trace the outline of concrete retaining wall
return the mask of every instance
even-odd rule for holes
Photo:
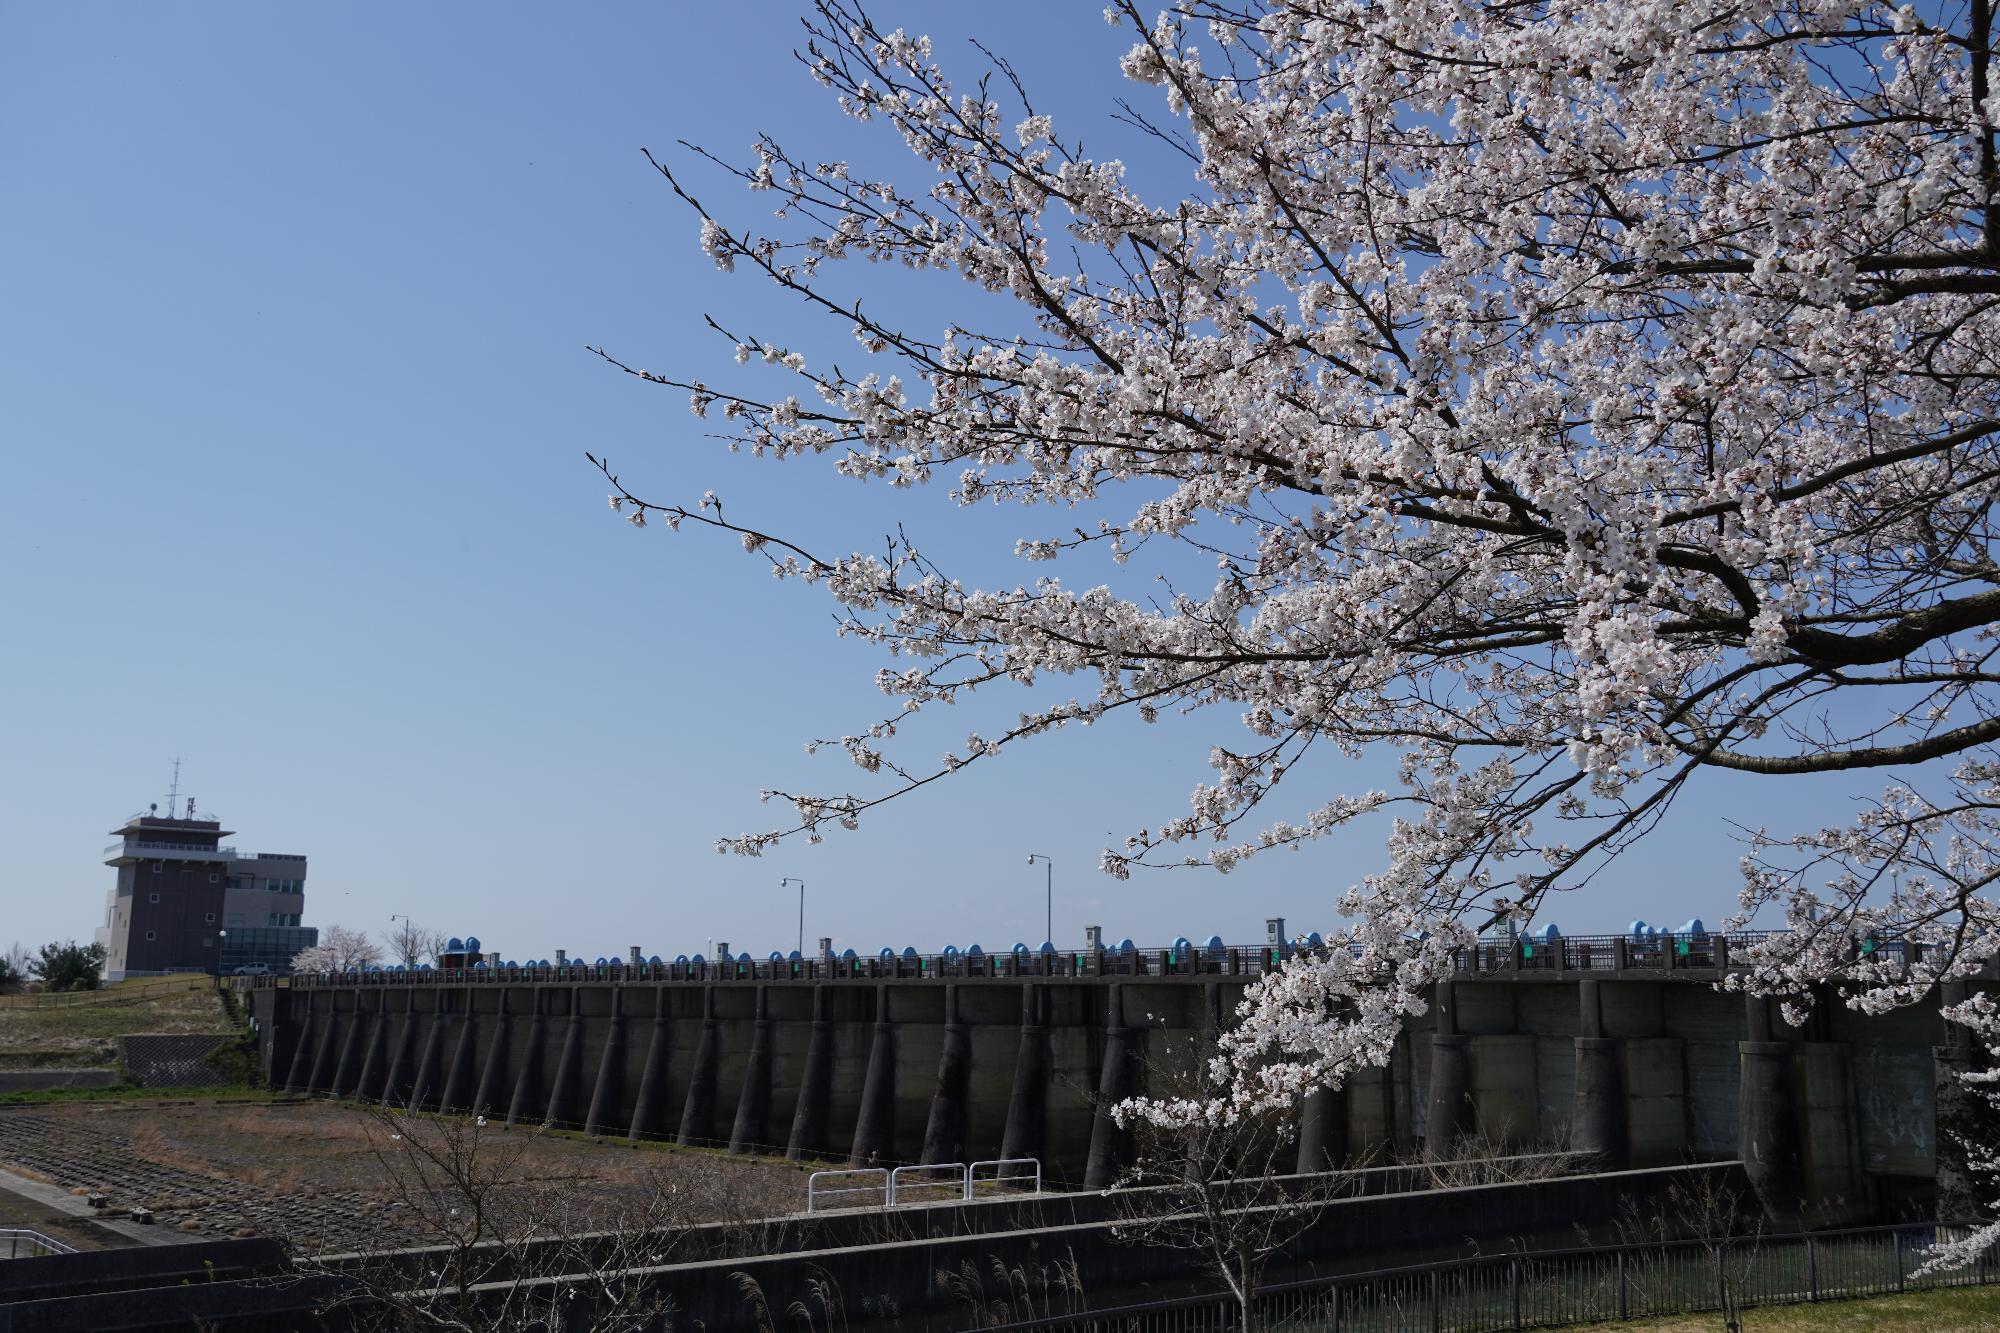
[[[227,1086],[232,1079],[209,1063],[209,1057],[234,1038],[211,1035],[136,1034],[117,1038],[120,1062],[136,1082],[145,1087],[198,1087]]]
[[[1069,977],[343,986],[250,991],[264,1065],[273,1088],[490,1115],[615,1137],[656,1138],[832,1162],[904,1163],[1036,1156],[1054,1182],[1103,1187],[1121,1159],[1120,1132],[1096,1109],[1102,1100],[1140,1090],[1161,1037],[1190,1032],[1234,1008],[1245,983],[1208,977]],[[1501,1146],[1571,1140],[1614,1165],[1648,1166],[1743,1157],[1769,1182],[1790,1182],[1793,1209],[1826,1223],[1868,1215],[1880,1177],[1926,1182],[1936,1169],[1932,1047],[1944,1034],[1934,1006],[1874,1020],[1830,1008],[1804,1032],[1786,1028],[1753,1003],[1696,981],[1546,972],[1450,984],[1427,1017],[1407,1029],[1387,1070],[1364,1072],[1338,1101],[1336,1140],[1354,1157],[1381,1158],[1470,1132]],[[1755,1048],[1757,1079],[1745,1081],[1745,1051]]]

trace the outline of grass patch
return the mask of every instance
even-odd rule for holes
[[[0,1050],[8,1053],[12,1067],[109,1067],[113,1061],[110,1043],[115,1038],[141,1033],[230,1035],[240,1030],[208,977],[174,976],[136,979],[94,992],[12,996],[0,1002]]]
[[[1987,1333],[2000,1327],[2000,1286],[1958,1288],[1862,1299],[1754,1308],[1742,1313],[1743,1333],[1823,1333],[1827,1330],[1867,1330],[1871,1333]],[[1638,1319],[1587,1326],[1592,1329],[1652,1330],[1656,1333],[1715,1333],[1723,1327],[1720,1313],[1652,1320]]]
[[[254,1044],[246,1034],[219,1045],[205,1057],[205,1063],[235,1085],[243,1087],[255,1086],[262,1081],[257,1052]]]
[[[112,1043],[106,1041],[79,1048],[61,1048],[41,1047],[22,1049],[0,1049],[0,1071],[15,1070],[32,1070],[48,1068],[109,1067],[115,1063],[116,1051]]]

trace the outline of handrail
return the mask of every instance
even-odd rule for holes
[[[603,963],[464,967],[446,969],[298,974],[290,982],[301,988],[586,982],[590,981],[686,983],[912,979],[917,980],[1167,977],[1183,976],[1255,978],[1277,970],[1293,959],[1310,956],[1330,946],[1290,943],[1281,945],[1129,949],[1094,947],[1054,953],[937,954],[654,963],[613,960]],[[1453,967],[1461,975],[1490,976],[1549,971],[1691,974],[1705,980],[1740,966],[1743,951],[1786,932],[1743,931],[1651,936],[1593,935],[1484,939],[1453,954]],[[1906,970],[1923,952],[1917,941],[1856,940],[1852,951],[1855,958],[1896,959]],[[237,979],[269,986],[276,978]]]
[[[887,1207],[892,1195],[893,1185],[890,1172],[883,1168],[854,1168],[815,1171],[809,1175],[807,1183],[807,1215],[819,1213],[818,1201],[822,1195],[841,1195],[857,1193],[877,1194],[882,1201],[876,1206]],[[852,1179],[862,1177],[877,1178],[874,1186],[858,1185],[839,1187],[822,1187],[819,1182],[829,1179]]]
[[[1013,1158],[970,1162],[966,1170],[964,1199],[968,1202],[973,1201],[977,1187],[982,1181],[979,1172],[982,1167],[1003,1168],[1017,1166],[1031,1167],[1031,1171],[1025,1174],[998,1171],[984,1182],[1003,1187],[1009,1182],[1019,1180],[1032,1180],[1033,1186],[1029,1193],[1039,1197],[1043,1187],[1041,1162],[1035,1158]]]
[[[0,1246],[6,1249],[6,1258],[42,1257],[48,1255],[63,1255],[76,1253],[75,1248],[35,1230],[24,1228],[0,1228]]]
[[[948,1200],[931,1199],[927,1202],[963,1202],[967,1195],[967,1166],[963,1163],[915,1164],[896,1167],[890,1172],[887,1207],[907,1206],[908,1201],[900,1197],[906,1189],[923,1190],[952,1190],[952,1197]],[[928,1173],[952,1173],[943,1179],[933,1180],[915,1180],[909,1185],[903,1184],[906,1173],[913,1175]]]

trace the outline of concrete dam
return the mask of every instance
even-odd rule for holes
[[[1227,1022],[1243,992],[1284,950],[1093,950],[1075,954],[499,967],[241,980],[268,1083],[287,1092],[504,1118],[505,1122],[865,1166],[1036,1157],[1051,1181],[1099,1189],[1112,1183],[1131,1146],[1105,1108],[1148,1088],[1170,1044]],[[1784,1025],[1770,1002],[1718,991],[1729,943],[1718,936],[1694,949],[1575,938],[1541,949],[1518,941],[1466,951],[1426,1015],[1403,1031],[1391,1062],[1299,1108],[1299,1166],[1388,1159],[1473,1134],[1497,1147],[1556,1142],[1634,1168],[1740,1158],[1762,1189],[1833,1221],[1930,1198],[1938,1172],[1938,1107],[1973,1052],[1948,1036],[1936,1002],[1870,1018],[1822,1001],[1804,1029]]]

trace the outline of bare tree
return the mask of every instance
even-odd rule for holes
[[[1526,1145],[1511,1142],[1484,1129],[1454,1138],[1449,1143],[1402,1155],[1397,1162],[1420,1174],[1423,1185],[1430,1188],[1458,1188],[1528,1182],[1584,1173],[1593,1170],[1597,1155],[1576,1150],[1567,1126]]]
[[[388,952],[404,967],[413,968],[440,955],[446,941],[445,935],[399,915],[394,921],[387,937]]]
[[[1266,1265],[1314,1223],[1324,1205],[1342,1192],[1351,1172],[1292,1175],[1296,1144],[1291,1107],[1266,1101],[1227,1105],[1215,1096],[1229,1076],[1218,1059],[1214,1034],[1203,1032],[1174,1039],[1160,1029],[1145,1082],[1160,1100],[1123,1102],[1114,1114],[1135,1133],[1135,1159],[1118,1184],[1124,1203],[1114,1234],[1120,1241],[1182,1247],[1198,1253],[1209,1270],[1222,1279],[1237,1302],[1243,1333],[1262,1327],[1254,1299]]]
[[[1703,1272],[1713,1272],[1725,1333],[1740,1333],[1744,1288],[1757,1261],[1764,1231],[1765,1213],[1754,1198],[1714,1172],[1704,1172],[1670,1183],[1664,1197],[1647,1206],[1629,1196],[1622,1201],[1612,1229],[1620,1245],[1647,1247],[1625,1265],[1626,1280],[1634,1289],[1657,1299],[1679,1291],[1683,1267],[1672,1263],[1670,1247],[1676,1243],[1697,1246],[1704,1258]]]
[[[438,1329],[477,1330],[481,1333],[542,1333],[556,1327],[572,1333],[618,1333],[659,1327],[672,1311],[670,1294],[642,1271],[680,1258],[699,1224],[737,1218],[740,1195],[728,1175],[705,1163],[675,1162],[673,1169],[649,1173],[632,1188],[617,1191],[573,1176],[552,1176],[529,1169],[530,1137],[491,1130],[485,1118],[426,1117],[384,1109],[364,1111],[371,1145],[397,1224],[385,1230],[385,1244],[357,1255],[295,1257],[296,1274],[333,1279],[320,1313],[339,1309],[354,1327],[386,1333]]]
[[[320,932],[318,943],[295,954],[291,960],[292,971],[299,973],[324,973],[341,972],[350,967],[364,967],[378,963],[382,954],[379,947],[366,933],[331,924]]]

